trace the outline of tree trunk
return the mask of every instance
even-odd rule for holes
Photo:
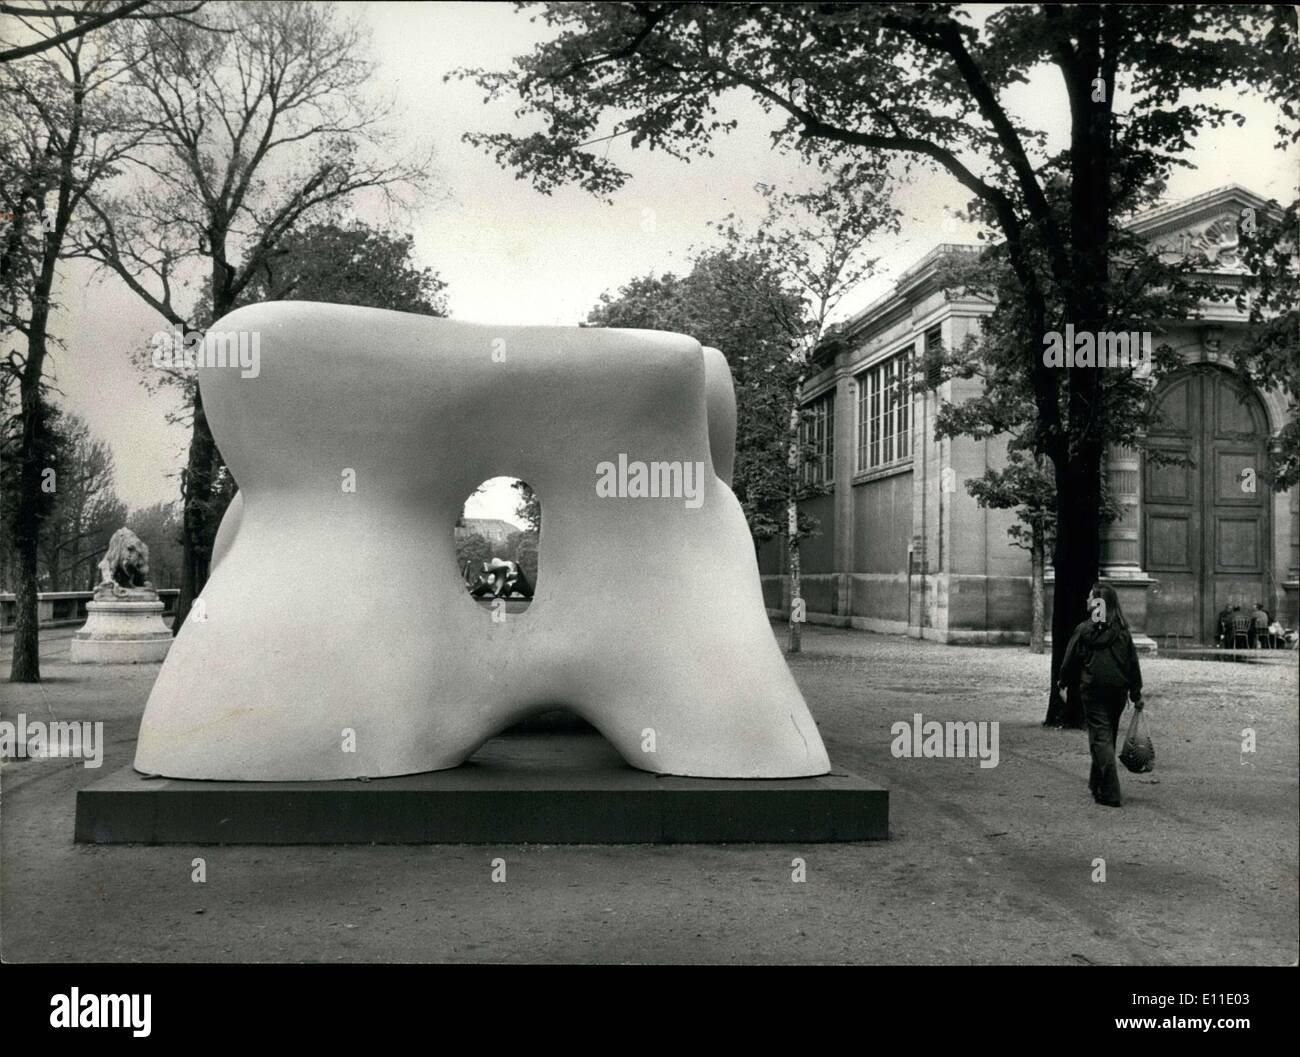
[[[801,652],[801,625],[806,615],[801,593],[801,570],[797,491],[801,460],[800,432],[802,379],[795,386],[793,403],[789,419],[788,475],[787,492],[787,544],[790,593],[788,653],[796,654]]]
[[[797,503],[792,500],[788,508],[788,521],[790,525],[788,540],[788,559],[790,594],[788,653],[801,653],[801,623],[805,615],[801,592],[801,570],[799,544],[797,533]]]
[[[59,548],[55,546],[47,561],[47,572],[50,592],[58,592],[63,590],[62,581],[62,568],[61,557]]]
[[[1072,694],[1068,702],[1062,699],[1057,688],[1064,653],[1076,626],[1087,617],[1087,596],[1097,578],[1099,567],[1101,445],[1079,445],[1065,467],[1057,467],[1057,500],[1058,522],[1054,560],[1055,578],[1052,635],[1051,691],[1044,725],[1081,729],[1085,722],[1077,694]]]
[[[1101,6],[1077,9],[1078,61],[1070,82],[1072,122],[1070,156],[1071,269],[1066,301],[1068,317],[1079,333],[1091,332],[1095,337],[1109,322],[1109,268],[1111,133],[1114,56],[1119,45],[1117,22]],[[1086,618],[1086,599],[1100,569],[1101,478],[1104,449],[1105,395],[1098,368],[1074,366],[1068,369],[1067,431],[1053,459],[1056,479],[1057,536],[1054,554],[1055,582],[1051,684],[1046,724],[1075,728],[1084,726],[1079,694],[1062,703],[1057,687],[1061,663],[1075,625]],[[1104,72],[1107,90],[1098,98],[1088,89],[1093,80]]]
[[[20,528],[17,548],[19,557],[15,599],[16,606],[13,654],[9,681],[17,683],[40,683],[39,652],[39,621],[37,591],[37,550],[34,532],[27,534]],[[25,505],[20,492],[20,508]],[[23,516],[20,509],[19,518]]]
[[[39,293],[33,300],[33,321],[28,343],[27,357],[20,383],[22,430],[18,457],[20,461],[20,483],[15,522],[18,565],[15,598],[15,626],[10,681],[18,683],[40,683],[38,594],[39,546],[42,496],[41,487],[41,454],[45,447],[46,424],[40,384],[45,348],[45,326],[48,298],[40,304]]]
[[[182,478],[183,510],[182,556],[181,580],[172,634],[177,634],[184,623],[193,604],[208,578],[214,529],[210,528],[213,473],[217,450],[204,413],[201,393],[196,384],[194,392],[192,433],[187,465]]]
[[[41,387],[55,270],[71,213],[71,195],[74,159],[78,156],[84,101],[84,85],[79,67],[72,61],[73,91],[69,126],[56,155],[52,136],[47,143],[46,161],[58,161],[57,179],[51,186],[43,175],[30,196],[42,214],[48,192],[55,191],[57,204],[53,226],[44,236],[39,272],[31,289],[27,349],[20,384],[22,431],[19,455],[21,469],[16,525],[19,572],[16,594],[16,617],[10,682],[40,682],[37,586],[40,527],[49,509],[41,491],[42,459],[49,457],[48,427]],[[13,223],[26,223],[21,215]]]
[[[1044,576],[1045,554],[1044,532],[1041,525],[1035,524],[1032,531],[1031,558],[1031,631],[1030,652],[1038,655],[1044,652],[1045,639],[1044,616]]]
[[[172,635],[178,634],[208,578],[213,544],[219,521],[212,511],[213,484],[220,455],[206,420],[201,390],[196,379],[193,391],[193,423],[187,466],[182,476],[182,496],[183,500],[181,578]],[[212,313],[207,326],[232,311],[235,299],[231,287],[232,270],[227,263],[224,249],[229,227],[214,226],[206,234],[213,255],[211,273]]]

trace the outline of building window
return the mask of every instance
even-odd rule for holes
[[[910,416],[910,349],[884,360],[857,376],[858,404],[857,429],[857,468],[859,472],[891,465],[909,458],[911,453]]]
[[[800,437],[806,456],[803,466],[802,480],[806,486],[828,486],[834,482],[834,407],[835,393],[832,391],[802,407],[800,422]]]
[[[938,361],[943,353],[942,331],[940,325],[935,325],[927,330],[925,334],[926,382],[930,388],[935,388],[942,382],[942,369]]]

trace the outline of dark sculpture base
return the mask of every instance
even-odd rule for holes
[[[815,778],[767,780],[702,779],[660,776],[629,768],[600,735],[559,733],[504,736],[488,743],[464,766],[451,770],[365,781],[258,783],[150,779],[127,767],[77,793],[75,840],[84,843],[207,844],[478,843],[644,843],[837,842],[888,838],[888,790],[843,772]]]

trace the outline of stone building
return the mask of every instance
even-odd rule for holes
[[[517,525],[501,519],[485,518],[462,518],[462,524],[455,527],[455,539],[459,542],[462,538],[474,534],[481,536],[494,546],[505,546],[511,535],[522,531]]]
[[[982,509],[968,493],[963,482],[1006,464],[1002,440],[934,439],[933,424],[939,398],[957,403],[978,392],[979,379],[945,381],[936,392],[907,390],[908,360],[936,344],[958,348],[991,307],[980,298],[947,299],[935,280],[937,263],[949,252],[974,252],[976,248],[943,244],[902,274],[890,292],[850,318],[806,386],[806,429],[819,454],[809,472],[830,490],[805,505],[821,522],[821,534],[802,544],[803,591],[808,621],[959,643],[1026,642],[1030,623],[1029,554],[1007,538],[1015,512]],[[1274,494],[1263,480],[1249,491],[1242,470],[1258,469],[1291,410],[1282,393],[1246,391],[1230,370],[1230,352],[1245,328],[1245,315],[1230,304],[1207,304],[1195,319],[1151,322],[1155,342],[1175,348],[1186,367],[1161,381],[1159,399],[1169,422],[1147,442],[1189,456],[1193,466],[1155,466],[1138,451],[1111,449],[1105,472],[1124,514],[1104,530],[1102,575],[1115,585],[1141,645],[1213,641],[1217,613],[1225,603],[1240,603],[1247,612],[1256,600],[1296,628],[1300,555],[1300,489]],[[1213,275],[1226,286],[1240,284],[1245,272],[1238,259],[1238,223],[1245,208],[1264,216],[1270,204],[1245,188],[1232,185],[1135,216],[1129,225],[1167,254],[1206,253]],[[759,549],[767,606],[774,615],[784,614],[788,600],[782,547],[776,541]]]

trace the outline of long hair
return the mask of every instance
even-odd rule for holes
[[[1108,584],[1098,581],[1092,587],[1089,595],[1090,599],[1098,598],[1102,600],[1106,619],[1105,624],[1109,627],[1128,631],[1128,624],[1123,614],[1117,594],[1113,588]]]

